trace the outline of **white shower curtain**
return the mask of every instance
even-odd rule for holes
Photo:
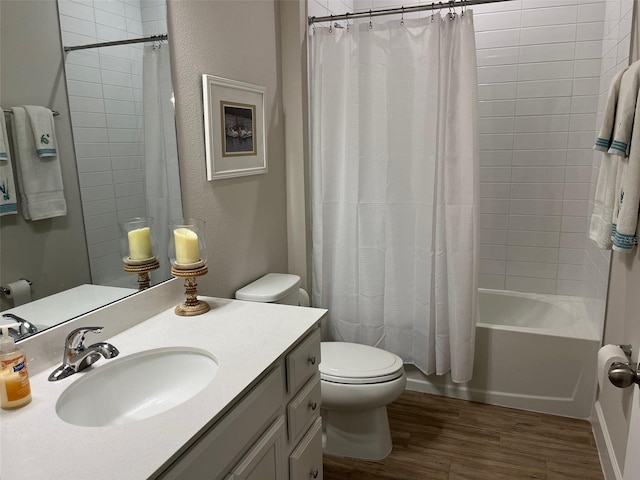
[[[312,304],[329,309],[330,333],[334,339],[379,346],[393,352],[426,373],[451,374],[453,382],[467,382],[472,376],[476,317],[479,250],[479,191],[476,113],[477,88],[475,46],[472,11],[468,11],[461,17],[438,16],[379,24],[366,22],[341,29],[315,28],[312,34],[311,107],[312,137],[311,181],[312,197]]]
[[[160,46],[145,46],[143,56],[143,87],[145,159],[145,190],[147,215],[154,218],[155,236],[158,242],[158,257],[160,261],[160,268],[150,274],[157,280],[170,278],[170,267],[168,259],[169,221],[182,218],[182,206],[175,125],[169,51],[167,43]]]

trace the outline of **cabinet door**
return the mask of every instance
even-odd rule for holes
[[[286,440],[286,435],[285,420],[284,416],[280,416],[250,450],[231,473],[231,478],[235,480],[286,480],[287,476],[286,469],[286,461],[284,448]]]
[[[322,419],[318,417],[312,426],[292,453],[289,460],[290,464],[290,480],[322,480],[323,476],[322,463]]]
[[[283,397],[283,383],[282,368],[276,367],[220,420],[177,460],[160,478],[164,480],[210,480],[224,478],[223,473],[228,471],[236,462],[254,441],[254,439],[259,438],[282,407]]]

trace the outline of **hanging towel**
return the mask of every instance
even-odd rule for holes
[[[640,87],[640,61],[636,61],[623,73],[620,84],[615,116],[615,125],[611,144],[607,153],[624,157],[628,156],[638,95],[638,90]]]
[[[5,122],[4,117],[4,110],[2,117],[3,117],[2,122],[3,128],[0,128],[0,160],[7,160],[9,156],[8,151],[8,146],[7,131]]]
[[[612,220],[617,198],[616,181],[619,167],[620,157],[603,153],[603,157],[599,173],[596,189],[593,212],[591,218],[588,236],[602,249],[612,249]]]
[[[628,159],[624,159],[624,168],[621,173],[622,177],[620,191],[618,198],[618,208],[615,213],[612,229],[613,249],[620,252],[629,252],[639,242],[636,234],[640,201],[640,102],[637,103],[632,135],[630,151]]]
[[[602,125],[594,146],[592,149],[607,152],[611,146],[614,129],[614,124],[616,117],[616,109],[622,76],[627,69],[627,67],[616,74],[611,81]]]
[[[67,210],[65,201],[60,163],[57,156],[42,159],[38,157],[33,140],[33,131],[25,109],[21,107],[13,107],[14,121],[13,133],[16,157],[16,170],[20,195],[21,207],[24,218],[30,220],[37,220],[66,215]]]
[[[41,106],[23,105],[26,111],[31,124],[31,128],[33,133],[37,155],[41,158],[55,156],[57,156],[57,142],[55,134],[55,128],[53,114],[50,109]]]
[[[17,214],[17,194],[15,184],[8,139],[4,112],[0,118],[0,209],[0,216],[12,214]]]

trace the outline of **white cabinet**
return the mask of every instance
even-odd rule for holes
[[[231,480],[287,480],[287,475],[285,455],[286,433],[284,416],[280,416],[260,439],[243,458],[243,459],[226,479]]]
[[[322,437],[320,413],[320,379],[318,368],[320,361],[320,333],[318,327],[298,342],[269,368],[266,373],[247,394],[233,405],[228,412],[205,433],[159,476],[162,480],[218,480],[313,480],[322,478]]]
[[[322,469],[322,422],[319,416],[309,430],[289,457],[290,467],[290,480],[305,480],[309,479],[320,480],[323,478]]]

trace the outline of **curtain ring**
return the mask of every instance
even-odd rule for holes
[[[403,26],[404,26],[404,6],[402,6],[401,20],[400,25]]]
[[[454,20],[456,15],[454,7],[454,0],[450,0],[449,3],[449,13],[448,15],[450,20]]]
[[[463,18],[466,12],[467,6],[467,0],[462,0],[461,12],[460,17]]]
[[[369,29],[372,29],[372,12],[370,8],[369,13]]]
[[[349,25],[349,20],[348,18],[349,14],[348,11],[345,15],[346,25],[346,31],[349,32],[350,24]]]
[[[333,22],[332,15],[330,15],[330,22],[329,29],[329,33],[332,33],[333,29]]]
[[[431,14],[431,23],[435,22],[434,21],[434,15],[435,7],[435,3],[432,3],[431,6],[432,13]]]

